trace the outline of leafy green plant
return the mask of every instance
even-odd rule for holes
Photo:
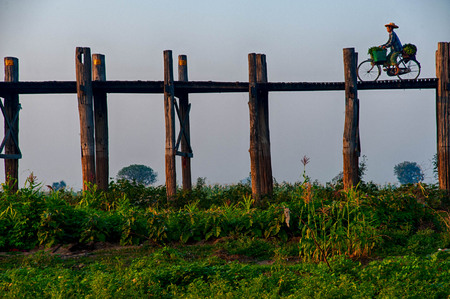
[[[167,202],[163,187],[146,187],[125,181],[110,184],[110,192],[101,192],[93,185],[85,192],[77,194],[65,190],[61,191],[43,192],[35,179],[17,192],[9,191],[7,185],[0,195],[0,248],[6,250],[18,250],[31,249],[39,245],[50,247],[59,244],[107,242],[126,245],[139,244],[155,244],[213,242],[222,238],[249,238],[258,242],[286,242],[290,249],[277,251],[280,259],[289,252],[304,260],[319,261],[330,260],[337,256],[345,256],[353,258],[367,258],[376,255],[386,256],[393,253],[427,255],[438,247],[445,248],[449,246],[450,219],[445,209],[446,195],[437,186],[423,184],[379,187],[373,184],[363,184],[344,193],[337,186],[329,185],[325,186],[307,181],[294,183],[275,184],[272,197],[262,206],[253,206],[250,187],[242,184],[221,186],[202,186],[190,192],[179,193],[180,203]]]
[[[407,55],[412,56],[416,54],[417,52],[417,47],[413,44],[408,43],[408,44],[403,45],[403,53]]]
[[[369,256],[372,249],[376,246],[380,239],[377,235],[377,229],[374,223],[373,216],[369,210],[365,209],[361,202],[361,195],[356,189],[352,189],[346,192],[346,197],[344,201],[335,201],[328,204],[316,200],[308,202],[305,201],[301,207],[300,214],[301,223],[299,223],[301,232],[300,245],[300,254],[305,260],[320,261],[326,261],[327,257],[332,257],[338,255],[345,255],[352,258],[356,257],[360,258]]]
[[[368,49],[368,53],[372,58],[374,54],[374,52],[383,51],[384,51],[383,49],[377,46],[373,46]]]

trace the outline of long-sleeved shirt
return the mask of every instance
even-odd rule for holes
[[[402,51],[403,48],[401,43],[398,37],[394,31],[393,30],[390,34],[389,32],[389,38],[388,42],[383,45],[384,46],[387,48],[390,47],[391,49],[391,51],[398,52]]]

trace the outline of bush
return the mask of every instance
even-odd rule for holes
[[[249,186],[242,184],[222,186],[199,186],[190,191],[178,192],[176,200],[167,203],[164,187],[147,187],[127,181],[111,182],[109,193],[102,192],[91,186],[82,194],[75,194],[65,191],[43,193],[38,187],[25,188],[16,193],[5,191],[1,193],[0,210],[0,249],[30,249],[39,245],[50,247],[58,244],[104,242],[127,244],[141,244],[149,241],[164,244],[169,242],[186,243],[203,242],[226,237],[245,240],[253,240],[252,244],[274,240],[291,243],[289,252],[296,252],[303,260],[322,261],[340,255],[356,258],[366,258],[375,254],[388,255],[394,251],[401,253],[428,254],[439,247],[446,247],[449,241],[443,237],[450,227],[448,214],[439,210],[445,207],[445,194],[434,185],[406,185],[398,188],[390,186],[380,188],[372,184],[362,184],[360,188],[344,192],[330,185],[326,187],[308,182],[291,184],[285,183],[275,185],[273,196],[267,198],[263,205],[255,207]],[[292,247],[292,240],[297,240],[297,246]],[[419,242],[422,236],[428,242]],[[280,251],[279,256],[286,254]]]

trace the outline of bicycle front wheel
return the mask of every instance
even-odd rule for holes
[[[420,63],[415,60],[408,60],[406,63],[404,59],[401,59],[399,63],[400,73],[397,75],[400,80],[413,80],[417,79],[420,73],[421,68]]]
[[[360,81],[376,81],[379,77],[381,74],[381,69],[379,65],[377,65],[373,64],[371,60],[369,59],[360,63],[357,69],[357,75]]]

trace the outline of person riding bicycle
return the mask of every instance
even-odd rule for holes
[[[390,65],[395,66],[395,74],[397,75],[399,72],[399,67],[397,62],[397,58],[402,51],[403,48],[401,43],[397,35],[394,31],[394,29],[399,28],[395,23],[391,22],[391,23],[385,25],[389,34],[389,40],[384,44],[379,47],[384,48],[382,49],[390,48],[390,52],[387,57],[387,61]]]

